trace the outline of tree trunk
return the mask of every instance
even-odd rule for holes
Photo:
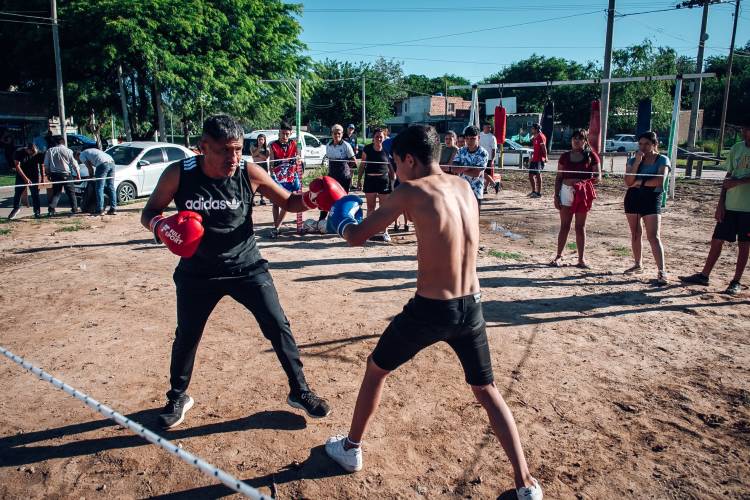
[[[155,75],[153,86],[153,103],[155,111],[156,125],[158,128],[159,140],[163,142],[166,141],[166,129],[163,105],[157,78]]]

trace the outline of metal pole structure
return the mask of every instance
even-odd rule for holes
[[[127,99],[125,92],[125,89],[123,75],[122,66],[118,64],[118,76],[123,119],[125,134],[125,138],[128,142],[132,141],[132,137],[130,127],[128,114]]]
[[[615,0],[609,0],[607,12],[607,26],[605,48],[603,74],[602,79],[611,79],[611,67],[613,38],[615,7]],[[611,82],[607,81],[602,84],[601,100],[600,139],[600,155],[606,151],[605,147],[607,134],[610,88]]]
[[[730,87],[735,42],[739,12],[740,0],[736,0],[735,5],[733,28],[729,52],[724,92],[718,144],[717,157],[721,157],[723,146],[725,131],[726,120]]]
[[[444,93],[444,132],[447,133],[448,131],[447,120],[448,122],[448,90],[447,79],[444,79],[445,92]]]
[[[301,119],[302,115],[301,108],[301,79],[297,78],[295,81],[296,107],[296,114],[295,118],[296,124],[296,137],[298,148],[298,155],[302,157],[302,162],[304,162],[304,148],[301,148],[302,144],[301,127]],[[301,234],[303,229],[303,223],[302,212],[297,212],[296,217],[296,229],[298,234]],[[302,181],[303,171],[300,171],[300,181]],[[302,164],[299,161],[297,165]]]
[[[697,122],[700,104],[702,81],[700,79],[694,83],[694,88],[692,98],[692,102],[687,142],[689,147],[695,147],[697,131]],[[708,13],[710,4],[708,0],[703,0],[703,11],[700,36],[698,50],[696,68],[696,73],[701,73],[703,69],[703,65],[705,42],[708,38],[706,31]]]
[[[678,78],[675,83],[675,92],[672,116],[672,126],[670,136],[670,152],[669,150],[670,161],[672,166],[670,174],[669,198],[674,200],[676,179],[678,139],[679,135],[679,128],[680,106],[682,90],[682,78]]]
[[[63,88],[59,39],[59,29],[57,15],[56,0],[51,0],[52,22],[52,31],[55,62],[57,91],[59,117],[60,121],[61,133],[65,145],[67,145],[66,121]]]
[[[111,136],[112,142],[111,140],[111,145],[115,145],[116,143],[116,135],[115,126],[114,115],[112,115],[111,118]]]
[[[686,80],[701,78],[716,78],[716,73],[703,73],[701,74],[689,73],[680,75],[675,74],[671,75],[644,76],[630,77],[618,77],[606,79],[563,80],[511,83],[506,83],[502,82],[498,83],[465,85],[453,85],[448,88],[452,90],[466,90],[473,89],[475,86],[480,89],[495,89],[545,87],[567,85],[585,85],[594,84],[599,85],[606,82],[613,83],[639,82],[654,81],[673,81],[679,78]]]
[[[174,138],[173,119],[173,112],[170,108],[170,141],[168,141],[174,143]]]
[[[362,76],[362,88],[361,92],[362,108],[362,142],[364,146],[367,136],[366,108],[366,83],[365,76]]]

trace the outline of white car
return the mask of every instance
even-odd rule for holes
[[[517,166],[522,168],[527,167],[531,156],[533,152],[532,148],[525,147],[518,143],[510,139],[506,139],[504,144],[503,153],[503,166]],[[499,166],[499,153],[496,154],[495,163]]]
[[[138,197],[149,195],[154,189],[162,173],[169,164],[187,157],[195,156],[194,152],[180,145],[171,143],[141,141],[143,142],[127,142],[108,148],[105,152],[112,157],[115,163],[115,188],[118,204],[133,200]],[[76,192],[81,194],[85,191],[86,182],[75,185]],[[82,164],[81,173],[82,177],[88,176],[88,169]]]
[[[605,141],[606,151],[629,152],[633,152],[638,150],[638,141],[635,135],[631,134],[617,134],[612,138]]]
[[[322,164],[326,153],[326,146],[312,134],[303,131],[300,143],[301,149],[301,155],[304,163],[308,165],[317,165]],[[257,145],[257,136],[264,133],[268,145],[278,139],[278,130],[257,130],[244,135],[243,154],[243,158],[247,161],[252,162],[251,149]],[[296,140],[296,135],[293,131],[291,139]]]

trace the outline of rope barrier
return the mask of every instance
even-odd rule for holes
[[[113,179],[116,177],[112,176],[110,177],[88,178],[74,179],[63,181],[51,181],[35,183],[23,184],[0,186],[0,190],[4,189],[8,189],[20,187],[24,187],[43,186],[56,184],[75,183],[99,180]]]
[[[130,419],[83,393],[79,391],[32,364],[21,357],[0,346],[0,352],[5,356],[36,376],[81,401],[92,409],[106,417],[127,428],[151,443],[176,456],[189,465],[199,470],[206,475],[216,479],[232,490],[254,500],[273,500],[272,497],[264,495],[259,491],[191,453],[184,450],[170,441],[147,429],[140,424]]]

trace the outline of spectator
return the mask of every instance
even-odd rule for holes
[[[543,170],[547,159],[547,141],[546,136],[542,133],[540,124],[536,123],[531,126],[533,151],[531,160],[529,164],[529,179],[532,191],[527,195],[532,198],[541,198],[542,182],[541,171]]]
[[[684,282],[705,286],[709,284],[710,275],[721,254],[725,242],[738,242],[738,250],[734,276],[724,293],[737,296],[742,290],[741,279],[750,254],[750,119],[742,125],[742,140],[732,147],[726,161],[727,172],[715,212],[716,225],[713,233],[709,252],[702,271],[693,275],[679,277]]]
[[[268,160],[270,156],[270,152],[265,134],[258,134],[257,139],[256,146],[251,149],[251,154],[254,163],[258,164],[261,168],[267,172],[269,172],[269,167]],[[259,205],[265,205],[265,201],[262,193],[259,193],[260,197]]]
[[[478,207],[480,210],[484,192],[484,174],[488,159],[488,154],[486,150],[479,145],[479,131],[477,127],[473,126],[467,126],[464,132],[466,147],[460,148],[454,159],[454,165],[465,168],[458,168],[454,167],[454,171],[467,181],[470,185],[478,203]]]
[[[355,157],[359,154],[359,150],[357,140],[355,133],[355,128],[354,124],[349,124],[343,138],[344,141],[348,143],[351,147],[354,153]]]
[[[40,206],[39,189],[38,184],[43,181],[43,169],[44,155],[38,152],[37,146],[30,142],[25,148],[17,151],[14,160],[16,173],[15,182],[16,185],[25,184],[25,186],[20,186],[16,187],[13,201],[13,207],[7,219],[14,219],[21,211],[21,198],[27,186],[30,190],[32,198],[32,202],[34,213],[34,218],[40,218],[41,212]]]
[[[624,207],[631,234],[631,246],[635,264],[624,272],[627,274],[638,274],[643,273],[641,240],[642,234],[641,219],[646,229],[646,233],[658,270],[656,284],[663,285],[668,284],[665,266],[664,248],[660,238],[661,202],[664,179],[670,166],[670,159],[666,156],[658,153],[658,136],[651,130],[640,135],[638,139],[639,150],[627,162],[624,180],[628,188],[624,201]]]
[[[485,171],[485,188],[484,193],[486,194],[487,190],[490,185],[494,187],[496,194],[499,192],[500,186],[499,180],[495,180],[494,172],[495,160],[497,152],[498,143],[490,124],[483,124],[483,133],[480,133],[480,146],[486,150],[489,156],[488,161],[487,168]]]
[[[338,181],[347,193],[350,191],[352,178],[352,170],[357,168],[354,151],[351,145],[343,139],[343,127],[339,124],[335,124],[331,129],[332,140],[326,147],[326,153],[329,163],[329,168],[328,175]],[[319,220],[325,219],[328,213],[321,210]]]
[[[279,139],[273,142],[270,148],[270,165],[269,170],[274,181],[289,192],[294,193],[301,189],[301,184],[298,169],[298,164],[299,160],[298,156],[297,143],[290,139],[292,132],[292,126],[283,121],[280,126],[279,135]],[[273,213],[274,227],[271,233],[271,238],[277,238],[279,234],[279,230],[287,211],[273,203]]]
[[[95,148],[90,148],[79,153],[79,162],[84,163],[95,178],[95,185],[96,205],[95,210],[91,215],[102,215],[104,208],[104,192],[106,188],[110,203],[110,208],[106,215],[115,215],[117,206],[117,198],[114,186],[115,167],[115,163],[113,158],[105,152]]]
[[[73,151],[66,147],[62,136],[57,136],[53,141],[54,146],[45,152],[44,165],[49,181],[53,183],[52,188],[52,196],[48,208],[48,215],[51,216],[55,215],[57,205],[61,196],[62,191],[64,190],[71,204],[71,211],[74,215],[79,212],[77,201],[71,180],[73,169],[77,180],[81,180],[80,172],[78,164],[73,155]]]
[[[384,130],[386,138],[383,142],[383,149],[387,152],[390,164],[394,174],[392,191],[398,187],[400,183],[396,171],[397,168],[392,156],[392,147],[393,137],[390,136],[390,132],[386,127]],[[404,231],[408,231],[409,227],[408,225],[409,221],[406,211],[402,214],[404,221]],[[399,218],[398,216],[394,222],[394,232],[400,231]]]
[[[446,133],[444,140],[446,142],[441,148],[439,163],[441,168],[444,172],[453,174],[451,166],[455,157],[459,150],[459,148],[455,146],[456,138],[456,132],[450,131]]]
[[[458,134],[456,144],[456,146],[460,149],[464,147],[465,147],[465,136],[462,132],[461,134]]]
[[[391,187],[395,174],[390,165],[388,154],[383,147],[384,134],[382,129],[376,128],[373,133],[373,143],[366,145],[363,149],[362,159],[360,163],[358,172],[357,189],[362,189],[361,182],[363,173],[365,174],[364,191],[366,199],[368,216],[374,211],[378,202],[382,204],[391,192]],[[373,236],[374,240],[391,241],[387,229],[382,234]]]

